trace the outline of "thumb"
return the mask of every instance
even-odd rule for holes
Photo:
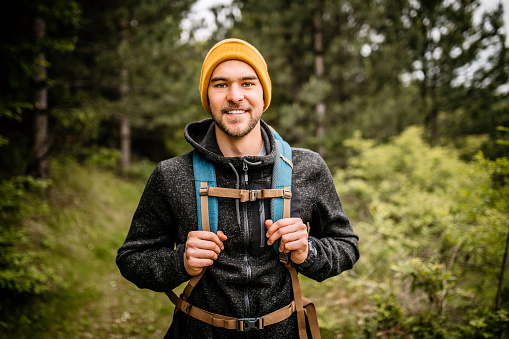
[[[265,221],[265,224],[266,228],[270,228],[272,226],[273,222],[271,219],[269,219]]]
[[[219,231],[218,230],[217,235],[221,241],[225,241],[227,238],[227,236],[221,231]]]

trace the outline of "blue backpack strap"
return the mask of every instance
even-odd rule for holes
[[[278,159],[275,163],[273,169],[272,184],[272,188],[285,190],[290,193],[290,197],[278,198],[272,199],[272,220],[275,222],[281,219],[290,217],[290,199],[291,195],[292,175],[293,166],[292,161],[292,153],[290,145],[282,139],[280,135],[276,131],[271,129],[276,141],[277,148],[276,151],[279,155]],[[275,251],[279,254],[279,239],[273,245]],[[285,209],[285,203],[286,205],[286,212]]]
[[[212,164],[204,159],[195,151],[193,151],[193,165],[197,206],[198,222],[198,230],[208,230],[217,234],[218,226],[218,202],[216,197],[200,194],[200,190],[206,190],[206,186],[217,187],[214,168]],[[272,188],[285,190],[291,194],[292,168],[293,170],[291,146],[283,140],[276,131],[271,129],[276,141],[276,152],[280,155],[273,168],[272,183]],[[289,217],[289,205],[289,196],[285,198],[273,198],[271,203],[272,219],[274,222],[283,218]],[[272,245],[278,254],[279,252],[279,240]],[[203,210],[202,205],[205,207]]]
[[[197,206],[198,222],[198,226],[199,230],[207,230],[217,234],[218,226],[218,202],[216,197],[210,197],[206,195],[200,195],[200,190],[203,189],[205,190],[207,186],[213,187],[217,187],[215,173],[213,165],[209,162],[205,160],[195,151],[193,151],[193,165],[195,186]],[[202,209],[202,205],[208,208]]]

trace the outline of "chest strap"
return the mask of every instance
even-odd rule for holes
[[[207,186],[201,186],[199,192],[200,196],[208,196],[240,199],[240,202],[254,201],[259,199],[276,198],[281,198],[288,199],[288,204],[292,196],[291,191],[289,187],[285,189],[269,189],[251,190],[237,189],[217,187]]]
[[[199,197],[200,195],[200,210],[202,226],[202,229],[210,230],[209,209],[209,197],[214,197],[233,198],[238,199],[242,202],[253,201],[260,199],[279,198],[283,198],[283,215],[290,215],[291,199],[292,194],[291,191],[291,187],[285,187],[281,189],[272,189],[250,190],[235,189],[209,186],[207,182],[200,182]]]

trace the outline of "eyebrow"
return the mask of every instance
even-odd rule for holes
[[[216,77],[211,78],[210,82],[227,81],[231,80],[230,79],[230,78],[220,76],[216,76]],[[256,80],[259,78],[255,75],[248,75],[240,78],[240,81],[252,80]]]

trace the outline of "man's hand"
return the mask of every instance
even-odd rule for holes
[[[205,231],[193,231],[188,233],[184,255],[184,265],[188,274],[194,276],[200,274],[204,267],[211,266],[221,252],[224,248],[223,243],[227,238],[222,231],[218,231],[217,235],[211,232]]]
[[[264,223],[268,230],[266,234],[268,241],[267,240],[268,245],[272,245],[277,239],[280,239],[279,252],[286,253],[290,252],[292,262],[296,264],[300,264],[305,261],[308,256],[308,235],[307,228],[300,218],[285,218],[273,223],[273,220],[268,220]]]

